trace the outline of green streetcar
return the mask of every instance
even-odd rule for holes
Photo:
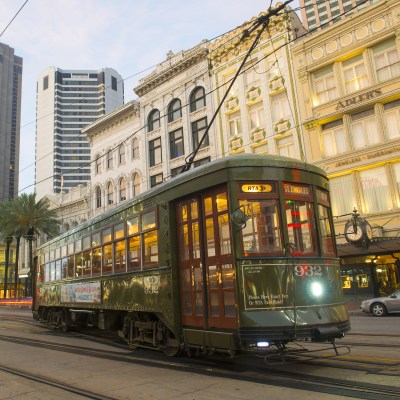
[[[168,355],[196,351],[207,353],[222,352],[231,355],[249,351],[264,351],[270,348],[281,349],[289,342],[303,340],[332,342],[350,329],[348,314],[343,300],[330,205],[327,176],[318,168],[290,158],[242,154],[220,159],[184,173],[117,207],[76,227],[46,243],[37,250],[33,313],[35,318],[66,330],[73,326],[92,326],[117,332],[132,346],[150,347],[164,351]]]

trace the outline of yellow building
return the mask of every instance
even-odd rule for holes
[[[271,18],[257,45],[246,61],[240,73],[232,86],[215,123],[217,139],[217,158],[237,153],[274,154],[302,159],[304,158],[298,114],[295,100],[296,96],[290,58],[289,45],[297,36],[302,34],[304,30],[296,13],[289,9]],[[255,30],[246,36],[244,30],[250,29],[256,18],[255,18],[209,44],[209,57],[212,69],[212,77],[215,88],[214,95],[215,109],[222,100],[260,29]],[[259,16],[267,14],[261,12]]]
[[[344,290],[348,301],[360,302],[361,298],[390,293],[399,283],[400,235],[400,3],[396,0],[388,0],[368,7],[323,30],[302,39],[291,48],[298,93],[301,122],[303,126],[306,160],[323,168],[329,176],[337,242],[342,264],[342,277]],[[373,233],[362,227],[357,233],[349,222],[354,207],[370,224]]]
[[[14,275],[16,256],[16,247],[15,243],[10,244],[9,262],[8,271],[7,298],[14,296]],[[6,244],[0,242],[0,298],[4,298],[5,271],[6,257]]]

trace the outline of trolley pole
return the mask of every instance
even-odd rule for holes
[[[288,0],[273,9],[270,8],[267,14],[259,17],[249,29],[244,29],[242,39],[249,37],[251,33],[260,28],[252,44],[247,52],[231,82],[230,83],[224,95],[212,117],[208,125],[195,150],[186,157],[185,164],[180,172],[182,173],[189,170],[203,142],[207,136],[210,128],[217,116],[222,106],[237,78],[241,72],[248,58],[257,45],[262,34],[269,24],[271,18],[278,15],[280,11],[284,9],[287,5],[294,0]]]

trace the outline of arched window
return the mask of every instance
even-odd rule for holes
[[[121,178],[119,182],[119,193],[120,201],[125,201],[126,199],[126,182],[125,178]]]
[[[159,110],[155,109],[151,111],[148,117],[148,132],[150,132],[159,128],[160,128],[160,114]]]
[[[101,208],[102,204],[102,195],[100,186],[97,186],[95,190],[96,202],[96,208]]]
[[[111,150],[112,149],[108,150],[106,157],[106,161],[107,169],[111,169],[113,166],[113,155]]]
[[[182,117],[181,102],[179,99],[174,99],[170,104],[168,107],[168,122],[171,122],[176,120]]]
[[[140,178],[138,173],[135,173],[133,176],[133,194],[135,197],[139,195],[140,193]]]
[[[139,140],[136,138],[135,137],[132,141],[132,159],[138,159],[139,157]]]
[[[205,91],[203,87],[196,87],[191,94],[190,99],[190,112],[192,112],[200,109],[205,107],[206,106],[206,102]]]
[[[112,182],[109,182],[107,185],[107,203],[108,205],[112,205],[113,203],[113,187]]]
[[[100,154],[97,154],[95,164],[95,173],[98,174],[102,172],[101,169],[102,164],[101,166],[102,159]]]
[[[118,162],[119,164],[123,164],[125,161],[125,147],[124,143],[120,145],[118,149]]]

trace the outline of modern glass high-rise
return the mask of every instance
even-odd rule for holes
[[[380,0],[303,0],[299,0],[301,11],[301,17],[305,28],[312,31],[321,28],[326,27],[341,20],[345,16],[351,15],[355,11],[365,8],[367,5],[375,3]]]
[[[90,147],[86,136],[81,133],[81,129],[98,118],[112,111],[124,103],[124,93],[122,77],[113,69],[107,68],[96,70],[65,70],[54,67],[50,67],[41,73],[37,81],[36,120],[36,154],[35,189],[38,200],[44,196],[67,191],[71,188],[90,181],[90,171],[92,167],[90,163]]]
[[[18,190],[19,153],[20,137],[21,95],[23,59],[14,54],[14,49],[5,44],[0,43],[0,201],[11,199],[17,194]]]

